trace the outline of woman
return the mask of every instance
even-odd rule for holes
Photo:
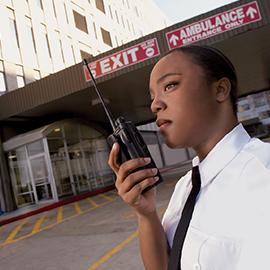
[[[196,204],[192,205],[188,221],[183,226],[180,219],[186,219],[183,213],[194,185],[190,171],[178,181],[168,207],[161,223],[157,214],[155,201],[156,191],[153,189],[141,195],[142,190],[156,182],[156,168],[132,172],[136,169],[145,166],[150,160],[141,158],[128,161],[121,165],[117,164],[118,144],[113,146],[108,163],[117,175],[116,186],[122,199],[133,208],[138,218],[138,224],[141,252],[146,270],[171,269],[207,269],[229,270],[238,269],[268,269],[258,267],[258,260],[263,267],[267,257],[262,250],[256,258],[253,248],[265,239],[266,230],[257,230],[260,224],[269,224],[270,186],[270,146],[257,139],[251,139],[237,119],[236,112],[236,99],[237,79],[233,64],[221,53],[212,47],[188,46],[170,52],[159,60],[153,69],[150,78],[151,109],[157,118],[156,122],[168,146],[174,148],[192,147],[198,155],[193,161],[193,169],[197,168],[200,173],[197,193],[193,199]],[[180,232],[186,226],[182,235],[183,243],[178,245],[177,226]],[[261,207],[262,203],[269,203],[265,209]],[[260,231],[260,236],[255,232]]]

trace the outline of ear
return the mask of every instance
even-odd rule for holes
[[[228,78],[224,77],[225,78],[222,78],[216,82],[216,87],[215,91],[216,97],[216,101],[219,103],[221,103],[230,98],[231,84],[230,80]]]

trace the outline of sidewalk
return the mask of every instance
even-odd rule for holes
[[[116,187],[113,185],[107,187],[93,191],[88,192],[67,198],[61,200],[56,202],[51,202],[35,205],[30,205],[16,210],[11,212],[0,215],[0,227],[6,224],[25,218],[53,209],[58,207],[78,201],[85,199],[85,198],[94,196],[114,189]],[[184,163],[160,169],[160,171],[165,181],[168,177],[172,177],[174,176],[179,178],[189,170],[191,169],[191,162],[189,161]]]

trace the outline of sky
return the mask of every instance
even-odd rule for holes
[[[206,12],[217,8],[224,5],[234,2],[238,1],[236,0],[154,0],[156,3],[163,11],[171,21],[173,25],[174,24],[178,22],[186,20],[195,16]]]

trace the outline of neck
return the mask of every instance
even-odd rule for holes
[[[219,121],[213,132],[212,131],[205,140],[201,142],[198,146],[194,147],[194,149],[198,156],[200,161],[202,161],[214,147],[219,141],[235,127],[239,124],[235,116],[234,118],[227,122]]]

